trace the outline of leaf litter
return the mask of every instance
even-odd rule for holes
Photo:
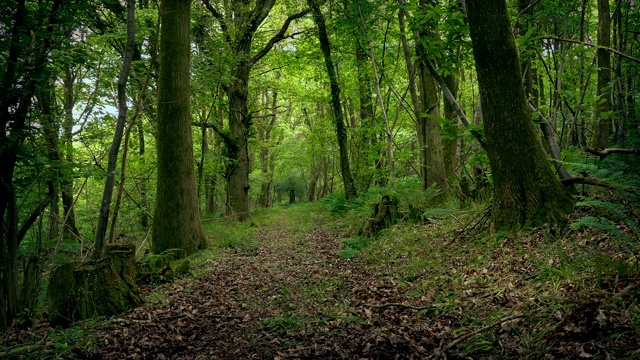
[[[519,358],[540,359],[640,359],[638,329],[640,325],[639,297],[640,273],[636,270],[623,278],[610,272],[584,283],[568,281],[555,283],[554,273],[566,259],[544,253],[539,245],[547,235],[545,228],[518,235],[516,247],[513,237],[500,237],[492,243],[488,263],[477,262],[480,256],[464,249],[472,235],[452,240],[454,234],[434,234],[420,249],[446,265],[440,273],[426,268],[407,278],[396,271],[413,259],[411,253],[398,254],[394,260],[381,266],[360,257],[345,259],[338,256],[342,234],[321,224],[304,234],[289,230],[282,218],[278,223],[261,226],[255,233],[256,249],[251,251],[227,249],[222,257],[207,260],[199,265],[195,275],[153,288],[142,287],[147,300],[142,306],[87,331],[95,346],[90,350],[75,348],[64,357],[100,359],[502,359]],[[605,250],[613,257],[620,253],[606,236],[596,231],[583,231],[571,235],[582,248]],[[49,327],[43,324],[39,329],[13,334],[13,343],[36,338]],[[410,231],[424,235],[425,228]],[[566,248],[569,257],[579,255]]]

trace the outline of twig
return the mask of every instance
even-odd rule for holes
[[[410,305],[399,303],[387,303],[385,304],[378,305],[370,304],[361,304],[364,306],[375,308],[384,308],[397,307],[401,307],[419,311],[422,310],[432,309],[434,307],[430,306],[418,306]]]
[[[459,231],[457,235],[450,241],[454,241],[463,234],[468,232],[469,233],[481,223],[484,221],[487,216],[491,214],[492,206],[489,206],[487,209],[480,212],[471,220],[467,223],[461,231]],[[467,230],[467,227],[478,218],[481,214],[482,216],[471,228]]]
[[[512,315],[501,319],[491,324],[485,326],[463,335],[457,338],[448,344],[444,349],[447,350],[451,349],[455,345],[476,335],[491,328],[501,324],[505,322],[524,317],[523,313],[516,315]]]
[[[148,230],[143,240],[135,254],[136,258],[139,252],[142,248],[147,240],[152,229],[152,225]]]
[[[19,345],[8,349],[4,351],[0,352],[0,358],[4,358],[10,356],[16,356],[36,351],[45,349],[54,345],[52,341],[44,344],[37,344]]]
[[[615,300],[624,296],[628,294],[635,285],[633,282],[626,287],[624,289],[617,293],[612,296],[612,300],[615,301]]]

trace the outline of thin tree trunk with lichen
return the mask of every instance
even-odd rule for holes
[[[115,132],[109,151],[108,158],[108,163],[106,171],[106,179],[99,214],[94,243],[94,247],[91,256],[93,260],[97,260],[102,256],[105,240],[113,191],[115,184],[115,172],[118,156],[126,122],[127,110],[127,103],[126,90],[128,79],[132,64],[133,54],[135,43],[135,0],[127,0],[127,38],[122,68],[119,75],[117,89],[118,95],[118,114]]]
[[[520,62],[513,34],[505,0],[469,0],[467,4],[470,30],[479,83],[487,144],[486,148],[492,169],[494,192],[494,203],[492,211],[493,226],[497,230],[511,230],[548,223],[555,225],[565,222],[565,216],[573,209],[573,200],[553,173],[537,133],[527,102],[521,75]]]
[[[442,139],[443,145],[443,157],[445,170],[445,174],[448,179],[453,179],[456,175],[456,171],[458,167],[458,159],[460,151],[460,140],[452,134],[445,134]],[[454,107],[450,102],[446,101],[444,103],[444,118],[450,121],[453,128],[457,128],[459,121],[458,116]],[[449,75],[444,78],[446,83],[453,96],[457,98],[458,86],[458,80],[454,75]]]
[[[74,163],[73,146],[73,128],[74,124],[73,111],[75,104],[74,87],[75,77],[70,68],[66,65],[63,81],[64,102],[63,106],[64,110],[63,131],[63,143],[66,155],[64,161],[68,164]],[[73,184],[73,180],[66,171],[60,170],[60,188],[63,207],[63,214],[62,219],[65,219],[62,230],[66,239],[71,240],[77,240],[79,236],[79,232],[76,225],[75,215],[73,203],[73,197],[74,193]]]
[[[315,0],[308,0],[307,2],[312,10],[313,15],[318,29],[318,36],[323,54],[326,68],[330,83],[331,93],[331,101],[334,117],[334,122],[338,141],[340,157],[340,166],[346,200],[350,201],[355,199],[357,195],[356,189],[352,173],[350,167],[347,142],[347,133],[340,101],[340,89],[335,68],[331,54],[329,38],[328,38],[325,20],[319,6]]]

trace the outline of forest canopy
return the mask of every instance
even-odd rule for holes
[[[270,0],[103,0],[15,0],[0,3],[0,303],[0,325],[6,327],[45,308],[46,286],[55,266],[72,262],[95,265],[119,252],[113,244],[132,244],[132,262],[149,252],[158,255],[181,248],[180,258],[208,247],[203,220],[254,223],[252,211],[301,203],[321,202],[334,214],[356,211],[365,225],[355,231],[372,237],[393,224],[424,224],[437,215],[482,208],[487,232],[494,234],[548,227],[553,235],[572,229],[595,228],[638,245],[640,108],[640,4],[630,0],[492,0],[488,1]],[[134,307],[138,302],[134,275],[123,275],[118,285]],[[604,207],[618,217],[574,215],[584,207]],[[615,221],[626,222],[622,231]]]

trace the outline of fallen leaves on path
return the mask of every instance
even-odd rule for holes
[[[336,255],[340,247],[335,233],[319,228],[303,236],[286,233],[284,226],[272,226],[257,233],[258,248],[251,252],[228,251],[225,257],[205,262],[206,274],[195,278],[182,279],[172,284],[167,284],[159,296],[110,323],[94,336],[100,348],[92,355],[103,359],[203,359],[370,358],[424,358],[439,345],[436,339],[445,337],[456,323],[455,317],[428,322],[417,306],[428,306],[409,299],[394,278],[379,275],[358,260],[342,259]],[[397,306],[379,306],[383,304],[397,304]]]

